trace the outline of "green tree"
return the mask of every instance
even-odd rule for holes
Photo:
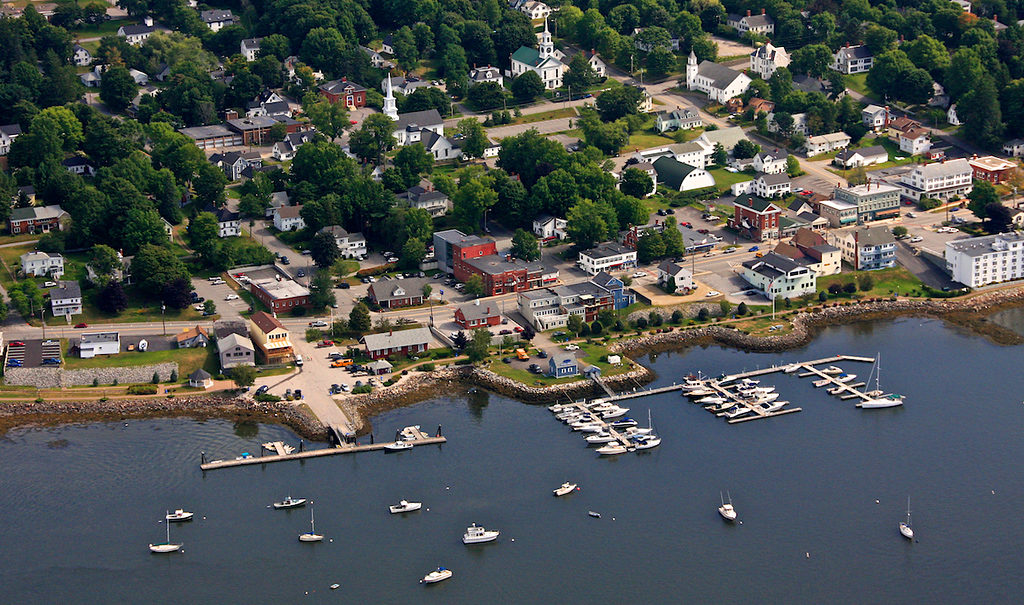
[[[340,103],[332,104],[321,94],[310,92],[303,99],[303,111],[315,127],[319,131],[334,141],[343,134],[350,125],[349,113],[344,105]]]
[[[581,113],[581,117],[577,120],[577,124],[583,134],[583,138],[588,145],[595,147],[607,155],[615,155],[629,141],[629,132],[623,120],[607,123],[601,121],[596,113],[590,110],[584,109]]]
[[[26,319],[33,316],[38,317],[43,309],[44,302],[43,291],[38,287],[34,281],[29,280],[17,283],[9,288],[8,293],[11,303],[21,316]]]
[[[363,302],[357,302],[354,306],[349,317],[348,326],[351,331],[359,335],[366,333],[371,328],[371,320],[368,307]]]
[[[544,84],[539,75],[532,71],[527,71],[512,80],[510,89],[516,100],[522,103],[531,101],[544,92]]]
[[[322,309],[327,306],[333,306],[337,303],[333,288],[333,284],[329,272],[325,270],[320,270],[315,273],[310,282],[310,303],[314,309]]]
[[[406,240],[401,249],[401,262],[403,267],[410,270],[418,269],[426,254],[426,247],[422,239],[411,237]]]
[[[187,232],[191,246],[205,261],[209,261],[214,252],[219,241],[219,224],[216,216],[209,212],[201,212],[189,221]]]
[[[666,247],[661,235],[656,232],[650,232],[640,237],[637,243],[637,255],[639,263],[646,264],[665,255]]]
[[[115,280],[109,280],[106,285],[101,288],[97,300],[97,305],[101,311],[108,314],[115,315],[125,310],[128,305],[128,298],[121,283]]]
[[[1010,209],[1001,203],[996,202],[988,205],[985,210],[986,216],[984,223],[984,227],[988,233],[1001,233],[1009,230],[1012,225],[1012,217]]]
[[[598,81],[599,77],[587,59],[584,53],[576,53],[569,62],[568,68],[563,77],[563,84],[567,87],[580,93]]]
[[[203,304],[203,308],[204,314],[212,315],[212,314],[216,313],[216,303],[211,299],[207,299]]]
[[[566,216],[567,223],[566,232],[569,239],[582,249],[590,249],[597,243],[604,240],[609,230],[608,225],[602,216],[602,212],[598,204],[590,200],[582,200],[570,208]]]
[[[201,206],[221,206],[225,200],[225,190],[228,180],[223,170],[209,163],[205,162],[198,166],[197,174],[192,183],[198,200]]]
[[[861,291],[866,292],[871,290],[874,286],[874,281],[871,275],[865,274],[860,277],[858,281],[858,286]]]
[[[667,48],[660,46],[651,50],[647,57],[646,62],[647,69],[653,77],[658,78],[662,77],[675,70],[676,66],[676,58],[673,52]]]
[[[734,157],[741,159],[751,158],[758,154],[761,150],[760,146],[746,139],[742,139],[738,141],[734,147],[733,152]]]
[[[132,274],[141,292],[150,293],[151,296],[157,296],[164,291],[164,285],[169,284],[177,280],[190,280],[190,273],[182,261],[168,248],[147,244],[141,247],[132,261]]]
[[[476,110],[485,110],[504,107],[505,99],[505,93],[502,87],[495,82],[485,82],[470,86],[468,94],[468,101]]]
[[[864,34],[864,40],[866,45],[873,55],[877,56],[881,54],[895,49],[897,43],[898,33],[890,29],[875,23],[869,23]]]
[[[575,335],[579,335],[582,329],[584,322],[582,316],[578,314],[570,314],[567,320],[567,329]]]
[[[963,123],[963,133],[967,139],[989,148],[997,148],[1000,144],[1003,128],[1001,111],[998,96],[993,78],[987,75],[980,79],[975,88],[966,93],[958,104],[957,109],[958,116]]]
[[[641,90],[634,86],[621,86],[607,90],[597,97],[596,106],[602,121],[612,122],[628,115],[639,113],[639,107],[644,98]]]
[[[483,328],[479,328],[474,330],[465,351],[471,362],[478,363],[487,357],[489,347],[491,343],[491,335],[489,331]]]
[[[350,134],[350,149],[361,161],[372,162],[379,165],[382,161],[385,153],[394,147],[395,141],[393,134],[395,127],[395,122],[383,114],[372,114],[363,121],[361,128]]]
[[[645,225],[648,221],[649,215],[649,211],[642,201],[634,197],[626,195],[618,195],[614,201],[615,210],[619,225],[625,228],[630,225]]]
[[[476,178],[464,182],[453,197],[453,215],[457,223],[471,232],[478,232],[482,229],[484,212],[497,202],[497,194],[485,184],[484,179]]]
[[[122,267],[122,262],[117,253],[112,247],[102,244],[93,245],[92,256],[89,264],[100,279],[104,283],[114,274],[115,270],[120,270]]]
[[[326,232],[318,232],[313,238],[310,243],[310,254],[313,261],[316,266],[321,269],[325,269],[333,265],[341,256],[341,252],[332,233]]]
[[[792,72],[807,74],[813,77],[822,78],[829,74],[833,60],[833,54],[830,48],[823,44],[812,44],[796,50],[792,53],[792,61],[790,67]]]
[[[424,147],[422,143],[404,146],[398,150],[393,161],[394,166],[402,175],[406,189],[419,183],[421,175],[430,173],[433,169],[434,158]]]
[[[728,160],[728,155],[724,147],[721,143],[716,143],[713,149],[712,159],[714,166],[724,166]]]
[[[461,149],[464,154],[471,157],[479,158],[483,157],[484,151],[489,145],[489,141],[487,137],[486,132],[478,120],[474,118],[467,118],[459,121],[457,126],[458,132],[463,137]]]
[[[472,274],[464,284],[464,290],[469,296],[478,297],[484,295],[484,284],[482,278],[479,274]]]
[[[969,202],[967,208],[979,218],[984,220],[987,216],[987,207],[991,204],[995,204],[999,203],[999,197],[993,185],[986,181],[977,181],[968,196]]]
[[[537,238],[531,233],[520,228],[515,230],[512,238],[511,253],[514,257],[529,261],[537,260],[540,256],[540,251]]]
[[[392,46],[397,64],[407,71],[412,69],[416,66],[419,59],[419,50],[411,30],[408,26],[403,26],[398,31],[393,34]]]
[[[915,65],[936,75],[950,66],[950,55],[943,44],[938,40],[926,34],[922,34],[911,40],[901,44],[901,47]]]
[[[907,228],[901,225],[899,225],[892,228],[893,235],[897,238],[901,238],[905,237],[908,233]]]
[[[654,184],[650,176],[645,172],[636,168],[628,167],[622,172],[622,180],[620,184],[620,189],[625,195],[637,198],[643,198],[650,194],[654,188]]]
[[[249,366],[237,366],[229,369],[228,374],[237,387],[244,387],[251,386],[254,384],[257,373],[255,367]]]
[[[661,236],[665,246],[665,256],[670,257],[682,257],[685,253],[685,243],[678,227],[674,216],[668,216],[665,222],[665,229],[662,231]]]
[[[131,103],[138,91],[138,86],[126,67],[119,65],[115,65],[106,70],[103,74],[100,89],[100,98],[112,111],[121,112]]]

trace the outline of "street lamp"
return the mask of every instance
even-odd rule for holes
[[[166,306],[162,300],[161,307],[161,315],[162,323],[163,335],[166,335],[166,329],[165,314]]]

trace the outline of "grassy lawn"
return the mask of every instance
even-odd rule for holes
[[[684,143],[698,138],[706,130],[702,127],[676,131],[669,134],[676,143]]]
[[[844,82],[846,87],[859,93],[866,96],[873,96],[873,93],[866,83],[867,72],[854,75],[844,75]]]
[[[79,29],[74,30],[73,35],[78,39],[95,37],[116,34],[120,27],[128,25],[136,24],[140,21],[137,19],[114,19]]]
[[[634,148],[645,149],[664,146],[674,144],[676,140],[660,135],[646,132],[631,135],[627,144],[627,148]]]
[[[750,54],[743,54],[739,55],[734,55],[730,56],[718,57],[715,60],[716,63],[726,63],[743,59],[749,59]]]
[[[360,269],[358,261],[347,259],[340,259],[333,264],[331,268],[332,273],[340,277],[353,274]]]
[[[716,168],[708,171],[715,180],[716,186],[720,188],[727,188],[732,186],[733,184],[755,179],[754,175],[747,174],[742,172],[733,173],[728,171],[723,168]]]
[[[870,297],[887,297],[896,292],[905,295],[919,289],[923,283],[914,275],[902,267],[894,267],[875,271],[848,271],[838,275],[828,276],[819,278],[817,282],[818,290],[827,290],[831,284],[837,283],[842,285],[851,282],[859,282],[860,278],[866,275],[871,277],[874,283],[872,289],[866,292],[858,291],[852,295],[844,293],[837,298],[842,299]],[[830,301],[835,299],[830,296]]]
[[[125,351],[117,355],[105,356],[99,356],[87,359],[83,359],[69,353],[70,341],[64,340],[62,344],[65,357],[65,368],[70,369],[102,368],[136,366],[173,362],[177,362],[179,378],[183,378],[201,367],[212,373],[216,373],[218,362],[214,347],[187,349],[174,349],[162,351],[130,352]]]
[[[557,379],[541,374],[533,374],[525,370],[513,367],[504,363],[499,359],[490,362],[486,367],[497,374],[517,381],[530,386],[546,386],[583,380],[584,376],[579,376]]]
[[[917,157],[909,155],[905,152],[899,149],[898,143],[893,141],[887,137],[880,136],[872,139],[863,139],[854,147],[859,148],[877,145],[881,145],[888,151],[890,161],[865,167],[869,171],[874,171],[892,167],[905,165],[917,162]],[[828,170],[840,176],[843,176],[844,170],[829,166]],[[834,157],[835,153],[830,154],[822,154],[821,158],[830,157]],[[896,157],[903,158],[897,160]]]
[[[501,126],[527,124],[550,120],[565,118],[577,117],[578,113],[575,108],[562,108],[543,112],[527,114],[513,118],[512,123]]]

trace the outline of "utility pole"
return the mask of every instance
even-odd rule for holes
[[[166,305],[162,300],[161,307],[161,315],[162,323],[163,335],[166,335],[166,326],[165,315]]]

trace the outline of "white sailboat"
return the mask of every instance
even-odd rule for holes
[[[727,504],[720,491],[721,506],[717,510],[726,521],[732,522],[736,520],[737,514],[731,501],[731,493]]]
[[[181,543],[171,543],[169,536],[169,531],[170,523],[165,520],[166,536],[166,542],[155,544],[149,543],[149,550],[153,553],[168,553],[178,551],[184,545]],[[165,517],[170,514],[167,510]]]
[[[304,533],[298,537],[299,541],[306,542],[318,542],[323,540],[324,536],[316,533],[315,532],[314,516],[313,512],[312,503],[310,503],[311,523],[311,527],[310,532]]]
[[[865,401],[860,404],[860,408],[874,409],[902,406],[904,397],[898,394],[894,394],[882,395],[883,392],[879,386],[880,378],[880,353],[876,355],[875,367],[873,370],[875,373],[875,390],[871,392],[874,398]]]
[[[908,496],[907,503],[907,517],[905,522],[901,521],[899,524],[899,530],[902,536],[912,541],[914,537],[914,532],[911,525],[910,497]]]

